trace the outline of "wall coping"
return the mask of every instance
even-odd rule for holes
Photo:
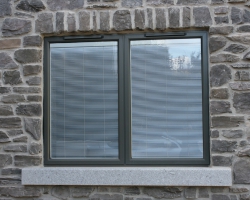
[[[100,186],[104,185],[115,186],[232,186],[232,175],[231,168],[227,167],[43,167],[41,168],[26,168],[22,169],[22,184],[25,185],[96,185]]]

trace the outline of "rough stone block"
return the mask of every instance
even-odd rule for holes
[[[236,62],[240,60],[240,57],[232,54],[221,53],[221,54],[211,56],[210,58],[210,62],[214,63],[229,62]]]
[[[2,169],[2,175],[21,175],[21,169],[17,168],[6,168]]]
[[[163,198],[168,199],[178,198],[182,196],[181,195],[182,189],[181,188],[173,187],[145,187],[143,191],[143,193],[153,197],[159,199]]]
[[[41,13],[40,15],[39,13],[37,20],[35,22],[35,31],[41,33],[52,33],[53,31],[53,14],[51,13]]]
[[[212,196],[212,200],[230,200],[229,196],[221,194],[213,194]]]
[[[106,12],[100,12],[100,30],[103,31],[109,31],[110,29],[110,15],[109,11],[104,11]]]
[[[226,101],[211,101],[210,104],[210,112],[212,115],[216,114],[231,113],[232,113],[232,112],[230,108],[230,102]]]
[[[7,196],[19,198],[26,198],[37,197],[41,196],[41,189],[39,187],[35,187],[27,186],[25,187],[0,187],[0,194],[4,195],[2,196]]]
[[[155,9],[155,13],[156,17],[155,15],[156,23],[156,29],[161,30],[165,30],[166,28],[166,18],[165,9],[163,8],[157,8]]]
[[[183,27],[190,27],[191,14],[190,7],[184,7],[183,10],[183,16],[182,14],[183,20]]]
[[[246,63],[237,63],[235,64],[231,64],[231,67],[236,68],[250,68],[250,64]]]
[[[28,132],[35,140],[39,140],[41,136],[41,120],[39,119],[25,118],[24,121],[25,128],[26,132]]]
[[[6,39],[8,40],[4,39],[6,40],[0,40],[0,49],[7,49],[20,48],[21,44],[21,40],[19,39]]]
[[[154,29],[153,20],[153,9],[151,8],[147,8],[147,12],[148,24],[148,28],[152,30]]]
[[[169,28],[179,28],[180,26],[180,9],[178,8],[170,7],[172,8],[168,8],[168,12],[169,24]]]
[[[250,72],[248,71],[236,71],[235,75],[235,79],[233,80],[238,81],[250,81]]]
[[[21,184],[21,180],[18,176],[18,178],[7,177],[9,178],[0,178],[0,185],[2,186],[7,185],[5,186],[10,185],[20,185]]]
[[[230,187],[229,191],[232,193],[244,193],[249,191],[249,189],[245,187],[233,186],[234,187]]]
[[[67,17],[68,31],[69,32],[75,32],[76,30],[76,24],[75,15],[73,13],[69,13]]]
[[[209,198],[209,195],[208,188],[204,187],[200,187],[199,190],[198,198]]]
[[[245,25],[241,26],[237,28],[237,32],[243,33],[247,33],[250,32],[250,25]]]
[[[94,188],[93,187],[81,186],[75,186],[71,188],[71,191],[72,197],[77,198],[85,197],[89,197],[89,196],[94,190]]]
[[[233,32],[234,28],[233,26],[220,26],[218,27],[210,26],[209,32],[212,36],[214,34],[227,35]]]
[[[238,42],[240,43],[247,44],[247,46],[250,42],[250,35],[246,33],[244,34],[234,34],[226,37],[228,38],[228,39],[234,42]]]
[[[233,105],[235,108],[237,113],[250,113],[250,92],[246,92],[242,93],[234,93],[233,101]]]
[[[250,184],[250,161],[248,161],[250,160],[240,159],[236,161],[233,168],[234,178],[234,183],[237,184]]]
[[[90,13],[87,11],[82,11],[80,12],[79,13],[79,31],[89,31],[90,29]]]
[[[233,83],[230,83],[229,86],[230,86],[232,90],[244,91],[245,90],[250,90],[250,83],[246,82],[237,82]]]
[[[226,38],[221,36],[216,36],[218,37],[210,37],[209,42],[209,47],[210,53],[213,52],[214,52],[220,49],[225,46],[227,42]]]
[[[29,79],[25,82],[29,85],[40,85],[41,83],[41,77],[33,77]]]
[[[212,152],[221,152],[219,153],[228,152],[235,152],[235,151],[237,148],[237,142],[235,141],[218,140],[217,140],[212,140],[212,149],[211,147]]]
[[[210,3],[215,4],[224,4],[225,2],[225,0],[212,0],[212,2]]]
[[[213,138],[218,138],[219,136],[219,131],[217,130],[211,130],[210,133],[210,137]]]
[[[193,10],[193,14],[195,23],[194,26],[197,27],[210,27],[208,26],[212,25],[212,20],[209,9],[208,7],[194,7]]]
[[[144,10],[142,10],[136,9],[135,12],[135,28],[141,30],[143,30],[145,27],[145,15]]]
[[[40,73],[42,69],[43,68],[39,65],[27,65],[23,66],[23,72],[24,76],[32,75],[36,75]]]
[[[23,38],[23,46],[26,47],[34,46],[39,47],[42,45],[42,38],[38,35],[34,35],[36,36],[27,36]]]
[[[12,94],[8,95],[2,97],[2,102],[5,103],[15,103],[24,102],[25,100],[24,96],[22,95],[21,95]]]
[[[18,68],[18,66],[8,54],[4,52],[0,53],[0,69],[13,69]]]
[[[121,1],[122,3],[122,7],[132,8],[137,7],[142,7],[142,0],[123,0]]]
[[[197,189],[194,187],[189,187],[185,189],[184,195],[186,199],[196,199],[197,197]]]
[[[2,131],[0,131],[0,143],[5,143],[10,142],[10,140],[6,133]]]
[[[31,49],[20,49],[16,51],[15,50],[14,56],[16,61],[18,61],[18,62],[23,64],[26,63],[41,62],[42,55],[42,51],[41,50]]]
[[[37,143],[31,143],[29,149],[29,153],[32,155],[37,155],[37,154],[41,153],[42,149],[42,145]]]
[[[174,5],[174,0],[146,0],[147,4],[150,5],[155,6],[170,5]]]
[[[214,8],[214,14],[227,14],[228,12],[228,7],[218,7]]]
[[[18,129],[19,130],[11,130],[7,131],[8,135],[12,137],[15,136],[19,136],[23,134],[23,131]]]
[[[228,24],[229,23],[229,19],[228,16],[218,16],[214,18],[216,24]]]
[[[139,195],[140,193],[140,191],[138,187],[128,187],[124,188],[124,194],[127,195]]]
[[[4,71],[3,76],[3,80],[4,84],[16,85],[22,83],[22,78],[21,80],[20,72],[15,70],[16,71]]]
[[[11,5],[11,0],[1,0],[0,3],[0,17],[9,16],[12,14]]]
[[[2,116],[6,116],[13,115],[14,114],[11,106],[4,105],[0,105],[0,115]]]
[[[220,99],[228,99],[229,97],[228,89],[226,88],[220,88],[218,89],[211,89],[210,96],[211,98]]]
[[[250,60],[250,52],[248,52],[248,53],[244,55],[243,60]]]
[[[233,24],[239,24],[243,22],[243,14],[242,10],[236,7],[232,7],[231,10],[231,19]]]
[[[11,155],[7,154],[0,154],[0,167],[4,167],[12,164],[12,159]],[[1,195],[1,191],[0,193]]]
[[[241,130],[223,130],[222,132],[224,133],[222,135],[227,138],[229,139],[242,138],[243,134],[243,131]]]
[[[39,104],[29,104],[25,105],[18,105],[16,108],[16,114],[18,115],[33,116],[40,116],[42,111],[41,105]]]
[[[244,123],[244,117],[242,116],[215,116],[217,117],[212,117],[212,127],[221,128],[230,128],[237,127],[241,124]]]
[[[60,33],[64,31],[64,12],[57,12],[56,15],[56,32]]]
[[[14,158],[14,165],[17,166],[21,167],[30,166],[38,166],[41,164],[42,158],[40,156],[36,156],[20,155],[15,155]]]
[[[108,200],[123,200],[123,196],[120,194],[96,194],[92,195],[89,199],[90,200],[95,200],[99,199],[98,200],[100,199],[105,200],[103,199]]]
[[[240,150],[239,150],[237,155],[240,157],[245,157],[246,156],[250,157],[250,148],[248,147],[246,147],[244,148]]]
[[[207,0],[178,0],[177,3],[177,4],[182,5],[191,5],[202,4],[206,4],[207,2]]]
[[[55,197],[59,198],[63,200],[67,200],[70,195],[70,192],[69,187],[65,186],[56,186],[52,188],[51,195]]]
[[[250,200],[250,194],[241,194],[240,196],[240,200]]]
[[[27,96],[27,101],[34,102],[38,102],[42,101],[42,96],[36,95],[29,95],[31,96]]]
[[[13,92],[18,93],[24,94],[29,93],[40,93],[41,92],[41,88],[37,87],[14,87],[13,90]]]
[[[3,147],[4,151],[9,152],[27,152],[27,145],[8,145]]]
[[[247,48],[246,46],[238,44],[232,44],[225,49],[223,50],[226,51],[233,53],[240,53],[244,52]]]
[[[84,5],[84,0],[71,1],[65,0],[47,0],[47,4],[50,10],[54,11],[61,10],[67,10],[82,9]]]
[[[20,142],[27,143],[28,139],[28,137],[26,136],[20,136],[22,137],[15,138],[14,137],[13,142]]]
[[[131,15],[129,10],[119,10],[115,12],[113,18],[113,26],[116,31],[130,30],[132,29],[131,16]]]
[[[40,0],[22,0],[17,4],[16,9],[18,10],[22,10],[28,12],[37,12],[41,11],[45,9],[45,7],[42,1]]]
[[[0,128],[20,128],[21,126],[21,119],[18,117],[11,117],[9,118],[0,118]]]
[[[225,65],[215,65],[211,67],[210,74],[210,83],[211,87],[216,87],[221,86],[226,83],[228,83],[229,80],[231,80],[232,76],[231,77],[231,72],[230,68],[229,68]]]
[[[212,156],[213,167],[214,166],[232,166],[232,156]]]
[[[27,20],[15,18],[6,18],[3,23],[2,28],[2,35],[5,36],[13,36],[25,34],[30,32],[32,27],[31,22],[30,20]]]

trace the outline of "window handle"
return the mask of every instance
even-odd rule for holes
[[[187,34],[184,32],[177,32],[175,33],[174,31],[173,33],[159,34],[149,33],[145,33],[145,35],[143,36],[148,37],[157,37],[172,36],[184,36]]]
[[[105,36],[101,35],[98,35],[100,36],[68,36],[64,37],[64,40],[70,40],[85,39],[101,39]]]

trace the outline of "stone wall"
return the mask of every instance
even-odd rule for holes
[[[250,1],[246,0],[0,0],[0,122],[0,200],[21,199],[47,200],[64,199],[121,200],[185,199],[240,200],[250,200],[250,112],[250,48]],[[233,174],[233,187],[111,187],[37,186],[21,186],[21,168],[35,166],[43,166],[42,115],[43,83],[43,37],[47,35],[63,35],[125,32],[130,33],[148,31],[182,31],[185,30],[205,30],[209,31],[210,71],[210,102],[211,136],[211,166],[227,166],[232,168]]]

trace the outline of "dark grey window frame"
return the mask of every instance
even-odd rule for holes
[[[208,35],[206,31],[192,31],[188,32],[159,33],[131,34],[117,35],[119,34],[107,35],[79,36],[55,37],[45,37],[44,42],[44,104],[43,108],[44,116],[43,120],[44,146],[44,164],[48,166],[120,166],[124,165],[129,166],[208,166],[210,163],[209,120],[209,89],[208,66]],[[131,154],[131,99],[130,76],[130,41],[141,39],[145,40],[154,39],[164,39],[201,38],[202,75],[202,105],[203,141],[203,158],[189,158],[147,159],[132,159]],[[50,44],[53,43],[92,42],[95,41],[118,41],[118,120],[119,159],[81,159],[51,159],[50,156],[50,80]]]

